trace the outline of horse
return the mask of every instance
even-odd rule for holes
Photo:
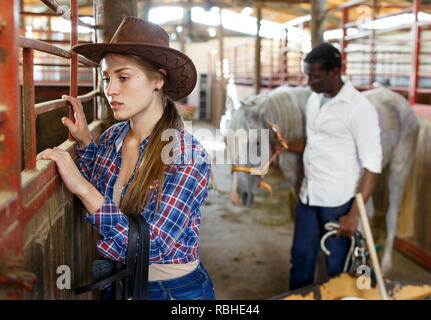
[[[385,242],[382,260],[382,270],[385,275],[392,267],[392,249],[398,226],[398,216],[407,177],[412,166],[417,143],[419,128],[419,120],[406,99],[401,95],[383,87],[379,87],[362,92],[376,109],[379,120],[383,158],[382,163],[382,169],[388,168],[388,182],[389,204],[388,209],[385,215],[387,236]],[[271,122],[276,125],[281,136],[289,141],[305,137],[306,104],[311,91],[308,87],[291,87],[284,85],[270,91],[253,96],[241,102],[241,106],[235,111],[232,107],[232,103],[226,104],[231,116],[228,126],[232,133],[239,129],[255,129],[259,130],[266,129],[274,132],[268,124]],[[293,152],[286,151],[279,153],[279,166],[287,182],[298,196],[303,175],[302,156]],[[231,194],[236,194],[241,199],[244,206],[248,207],[252,205],[256,190],[261,180],[260,176],[247,173],[233,171],[232,176]],[[366,203],[367,214],[370,220],[374,214],[374,208],[371,196]],[[274,149],[278,142],[275,134],[269,134],[270,154],[276,151]],[[227,152],[233,155],[232,163],[238,160],[234,149]],[[248,144],[259,143],[259,133],[253,141],[249,140]],[[246,167],[254,167],[249,163],[242,163]],[[363,230],[361,222],[358,229]]]

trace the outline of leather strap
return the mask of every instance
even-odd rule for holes
[[[129,220],[128,241],[128,247],[126,255],[126,269],[131,270],[131,274],[123,279],[122,283],[123,287],[122,294],[123,297],[127,297],[131,296],[131,292],[134,282],[136,266],[136,253],[139,227],[135,221],[134,216],[130,216],[128,220]],[[118,282],[122,279],[118,280]]]
[[[140,251],[138,254],[138,260],[141,264],[144,263],[143,267],[138,271],[146,273],[147,284],[148,283],[149,241],[149,229],[144,217],[140,216],[135,216],[129,217],[128,246],[126,256],[126,265],[107,277],[84,286],[78,287],[74,289],[75,294],[81,294],[91,290],[98,290],[115,281],[116,294],[116,299],[120,299],[120,297],[129,297],[133,294],[132,290],[136,285],[135,277],[136,278],[135,270],[137,272],[136,263],[136,251],[138,236],[138,232],[140,235],[140,241],[148,239],[141,244],[140,242]],[[139,256],[145,255],[145,253],[139,254],[142,252],[147,252],[145,261],[139,260]],[[140,274],[139,275],[139,285],[143,280]],[[137,298],[146,296],[141,293]],[[145,269],[145,262],[146,261],[147,266]]]
[[[128,269],[124,267],[124,268],[118,270],[113,274],[105,278],[89,284],[84,286],[78,287],[74,289],[75,294],[81,294],[91,290],[99,290],[109,284],[133,273],[133,270],[128,270]]]
[[[150,246],[149,231],[149,227],[145,219],[142,215],[138,215],[133,217],[138,224],[139,234],[140,237],[135,277],[133,296],[133,300],[144,300],[148,299],[148,283],[149,261],[149,252]]]

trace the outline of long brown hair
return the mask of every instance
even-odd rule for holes
[[[162,141],[162,135],[165,130],[173,128],[175,129],[183,124],[182,116],[177,109],[176,104],[170,97],[165,94],[163,90],[159,90],[162,97],[162,102],[164,110],[162,116],[156,124],[150,134],[148,143],[138,162],[140,162],[136,171],[133,179],[130,183],[120,203],[120,210],[128,215],[139,213],[142,206],[147,206],[150,194],[149,190],[151,185],[158,179],[158,189],[157,202],[154,214],[157,212],[161,196],[166,166],[162,159],[162,149],[171,141]],[[164,81],[164,85],[166,85],[166,76],[160,72],[158,67],[148,62],[139,56],[131,55],[124,55],[137,62],[150,80],[156,79],[161,77]]]

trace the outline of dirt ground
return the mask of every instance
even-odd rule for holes
[[[295,197],[289,192],[280,172],[273,167],[265,177],[265,181],[271,184],[274,196],[270,198],[266,190],[260,188],[256,195],[255,202],[251,208],[243,208],[235,206],[230,200],[228,195],[231,182],[230,165],[213,164],[213,173],[217,190],[211,189],[207,200],[201,209],[202,216],[200,256],[214,283],[217,299],[269,299],[288,291],[289,283],[289,270],[290,252],[293,235],[293,224]],[[403,280],[431,284],[431,273],[397,251],[393,249],[393,268],[387,277],[396,280]],[[376,245],[384,245],[384,217],[377,213],[371,224]],[[211,155],[215,154],[215,148],[220,147],[222,142],[215,139],[201,138],[197,136]],[[211,129],[215,133],[215,127],[209,124],[201,122],[193,122],[193,131],[200,128]]]

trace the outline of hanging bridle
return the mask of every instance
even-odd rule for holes
[[[266,119],[267,123],[273,132],[276,138],[278,143],[275,147],[275,151],[265,164],[259,168],[252,168],[244,166],[232,166],[231,172],[244,172],[249,174],[260,175],[260,180],[257,186],[265,188],[269,193],[270,197],[274,196],[273,195],[271,186],[263,181],[265,173],[263,172],[267,172],[267,170],[272,160],[276,158],[280,153],[288,149],[287,139],[282,137],[279,132],[278,126],[271,122],[270,120]]]

